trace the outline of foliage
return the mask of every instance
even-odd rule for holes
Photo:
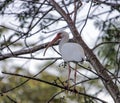
[[[120,67],[118,65],[120,61],[119,52],[120,54],[120,48],[119,44],[120,38],[120,32],[119,34],[120,30],[120,27],[119,22],[120,22],[118,17],[115,18],[113,18],[108,21],[101,22],[101,23],[103,26],[101,28],[103,32],[103,34],[100,38],[100,42],[104,44],[105,45],[100,46],[100,48],[98,52],[98,54],[102,59],[103,57],[103,61],[102,61],[107,67],[108,65],[110,70],[110,68],[112,69],[116,69]]]

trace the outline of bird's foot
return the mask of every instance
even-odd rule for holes
[[[77,86],[74,86],[73,91],[73,92],[75,95],[79,92],[76,87]]]
[[[65,92],[67,95],[69,90],[70,90],[70,86],[69,82],[68,82],[64,84]]]
[[[66,90],[69,90],[70,89],[70,85],[68,81],[64,86]]]

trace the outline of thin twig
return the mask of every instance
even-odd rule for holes
[[[13,103],[18,103],[16,101],[11,98],[11,97],[7,95],[7,98]]]
[[[31,59],[38,60],[59,60],[63,58],[59,57],[55,57],[43,58],[31,57],[19,56],[15,57],[12,58],[16,58],[26,59],[30,59],[33,60]]]
[[[63,0],[62,1],[62,2],[64,6],[67,13],[68,14],[70,14],[66,4],[65,5],[65,1]]]
[[[73,18],[74,22],[74,26],[76,23],[77,11],[77,4],[76,6],[77,1],[75,0],[74,1],[74,20]]]
[[[90,11],[92,7],[93,0],[91,0],[91,2],[87,15],[85,22],[81,30],[80,29],[80,34],[81,34],[83,30],[87,23],[89,17]]]
[[[103,42],[98,44],[93,48],[91,49],[94,50],[100,46],[104,44],[119,44],[120,42],[120,41],[112,41],[114,42],[111,41],[109,42]]]
[[[15,56],[14,54],[8,45],[4,34],[3,38],[4,36],[4,41],[6,45],[6,46],[12,55]]]

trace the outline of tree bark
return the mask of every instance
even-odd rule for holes
[[[80,44],[83,48],[85,52],[87,58],[98,74],[104,85],[107,90],[113,99],[115,103],[120,103],[120,93],[119,89],[116,84],[112,81],[112,79],[109,75],[106,70],[107,69],[103,67],[103,66],[94,54],[92,50],[88,47],[82,39],[76,27],[75,26],[74,22],[72,20],[69,15],[65,13],[65,12],[59,5],[55,0],[50,0],[50,2],[54,8],[55,8],[58,13],[60,13],[60,14],[65,20],[69,26],[70,29],[76,42]]]

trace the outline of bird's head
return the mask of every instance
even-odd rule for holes
[[[67,37],[69,38],[69,36],[67,32],[63,31],[62,31],[60,32],[56,35],[56,36],[47,46],[45,50],[43,55],[45,55],[46,52],[49,47],[53,45],[56,41],[66,36]]]
[[[67,32],[63,31],[60,32],[56,35],[59,36],[62,38],[66,37],[69,38],[69,36]],[[60,39],[60,38],[59,37],[59,39]]]

